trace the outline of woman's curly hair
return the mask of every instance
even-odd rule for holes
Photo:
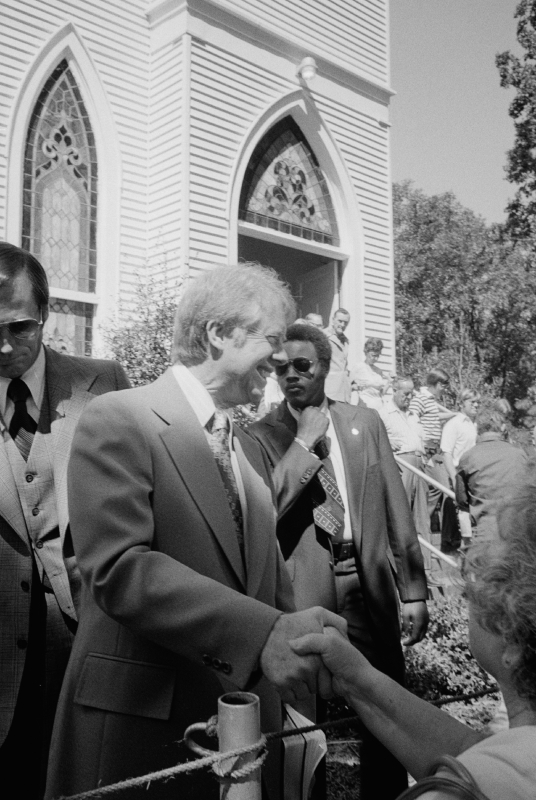
[[[497,516],[499,541],[477,545],[470,550],[465,569],[467,595],[477,620],[483,628],[502,637],[506,643],[518,646],[521,655],[518,665],[514,668],[513,679],[519,695],[527,699],[532,707],[536,709],[536,458],[527,463],[526,478],[500,506]]]

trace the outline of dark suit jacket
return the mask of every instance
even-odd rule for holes
[[[387,673],[399,677],[401,668],[400,630],[397,591],[402,601],[426,600],[427,592],[422,557],[411,513],[384,426],[376,412],[367,408],[329,401],[329,407],[344,461],[353,539],[357,553],[357,564],[379,666]],[[274,481],[278,497],[279,518],[277,533],[292,578],[298,608],[319,604],[334,610],[335,591],[328,536],[314,525],[312,497],[316,493],[324,493],[316,476],[322,462],[294,441],[297,425],[284,402],[247,431],[262,444],[274,468]]]
[[[237,429],[234,443],[247,498],[244,567],[224,486],[204,432],[170,370],[152,385],[110,395],[91,405],[81,419],[73,445],[69,474],[69,498],[74,546],[85,583],[81,619],[59,703],[51,750],[47,797],[68,795],[172,765],[185,757],[173,744],[182,738],[187,725],[206,720],[217,711],[217,698],[226,692],[247,687],[261,696],[261,721],[266,731],[280,726],[280,702],[274,689],[258,676],[258,661],[265,642],[281,610],[294,611],[292,591],[275,536],[276,515],[269,466],[258,444]],[[209,776],[201,787],[197,778],[188,777],[182,797],[218,797],[218,785]],[[154,783],[144,797],[169,797],[169,784]],[[270,797],[278,797],[273,785]]]
[[[68,356],[46,348],[46,366],[45,401],[50,405],[50,427],[42,431],[41,419],[36,435],[43,436],[49,458],[53,466],[55,494],[60,536],[63,544],[63,556],[69,579],[55,585],[56,594],[66,614],[76,620],[75,603],[80,584],[74,560],[68,525],[67,486],[67,467],[73,434],[80,415],[89,402],[97,395],[128,387],[128,380],[120,365],[115,362]],[[21,590],[21,586],[30,586],[32,578],[32,556],[25,519],[6,448],[10,438],[4,422],[0,417],[0,608],[2,636],[2,645],[0,649],[0,745],[4,740],[11,724],[25,662],[26,650],[16,645],[19,639],[25,639],[28,634],[30,609],[30,592]],[[46,546],[40,551],[46,564]]]
[[[469,512],[477,527],[477,535],[489,539],[497,538],[498,534],[496,515],[498,508],[518,486],[525,472],[528,459],[526,453],[521,449],[508,442],[504,441],[499,433],[488,432],[479,436],[475,446],[462,455],[457,471],[456,480],[456,498],[461,508]]]

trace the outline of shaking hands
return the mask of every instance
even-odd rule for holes
[[[332,676],[319,654],[312,650],[299,652],[290,644],[291,640],[307,638],[311,634],[316,634],[315,638],[322,639],[325,628],[335,629],[340,639],[346,642],[346,623],[343,618],[321,607],[314,607],[303,611],[280,616],[272,629],[260,657],[260,666],[264,675],[277,689],[283,701],[291,704],[304,699],[311,694],[317,694],[326,699],[332,697],[335,692],[332,682]]]

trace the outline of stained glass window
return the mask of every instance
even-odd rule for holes
[[[47,271],[52,295],[61,295],[61,289],[93,294],[96,288],[97,165],[95,143],[88,115],[76,82],[66,60],[62,60],[48,79],[35,105],[28,130],[24,165],[22,247],[33,253],[41,262]],[[68,316],[69,320],[55,327],[62,331],[61,336],[74,336],[69,347],[75,347],[74,352],[87,353],[91,340],[89,327],[84,323],[85,339],[80,339],[79,312],[75,312],[73,305],[59,300],[55,314]]]
[[[239,218],[250,223],[317,242],[338,246],[339,242],[337,226],[332,202],[327,183],[316,158],[301,130],[291,117],[286,117],[274,126],[260,141],[254,151],[244,177],[239,208]]]

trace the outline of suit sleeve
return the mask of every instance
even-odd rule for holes
[[[398,591],[402,602],[426,600],[428,595],[421,550],[408,501],[383,423],[378,415],[376,415],[378,427],[380,461],[385,490],[387,505],[389,542],[395,561],[397,574],[396,578]]]
[[[114,370],[116,389],[119,390],[131,388],[131,385],[128,377],[123,367],[117,362],[113,362],[114,366]]]
[[[278,515],[280,519],[294,504],[320,469],[321,463],[319,458],[294,441],[290,445],[286,452],[281,456],[265,429],[254,426],[248,430],[250,435],[257,440],[267,455],[273,471],[272,476],[276,497]]]
[[[153,505],[157,492],[166,490],[155,486],[152,443],[144,428],[145,418],[124,399],[131,393],[112,393],[95,399],[81,417],[73,442],[68,478],[69,502],[73,541],[83,579],[97,605],[110,617],[134,632],[202,666],[205,652],[232,665],[231,679],[239,687],[244,687],[256,669],[261,652],[280,611],[195,570],[159,549],[155,538]],[[198,524],[200,535],[205,535],[206,525],[200,515],[193,520],[170,519],[168,524],[176,526],[178,537],[189,535],[192,542],[192,532],[180,527]]]

